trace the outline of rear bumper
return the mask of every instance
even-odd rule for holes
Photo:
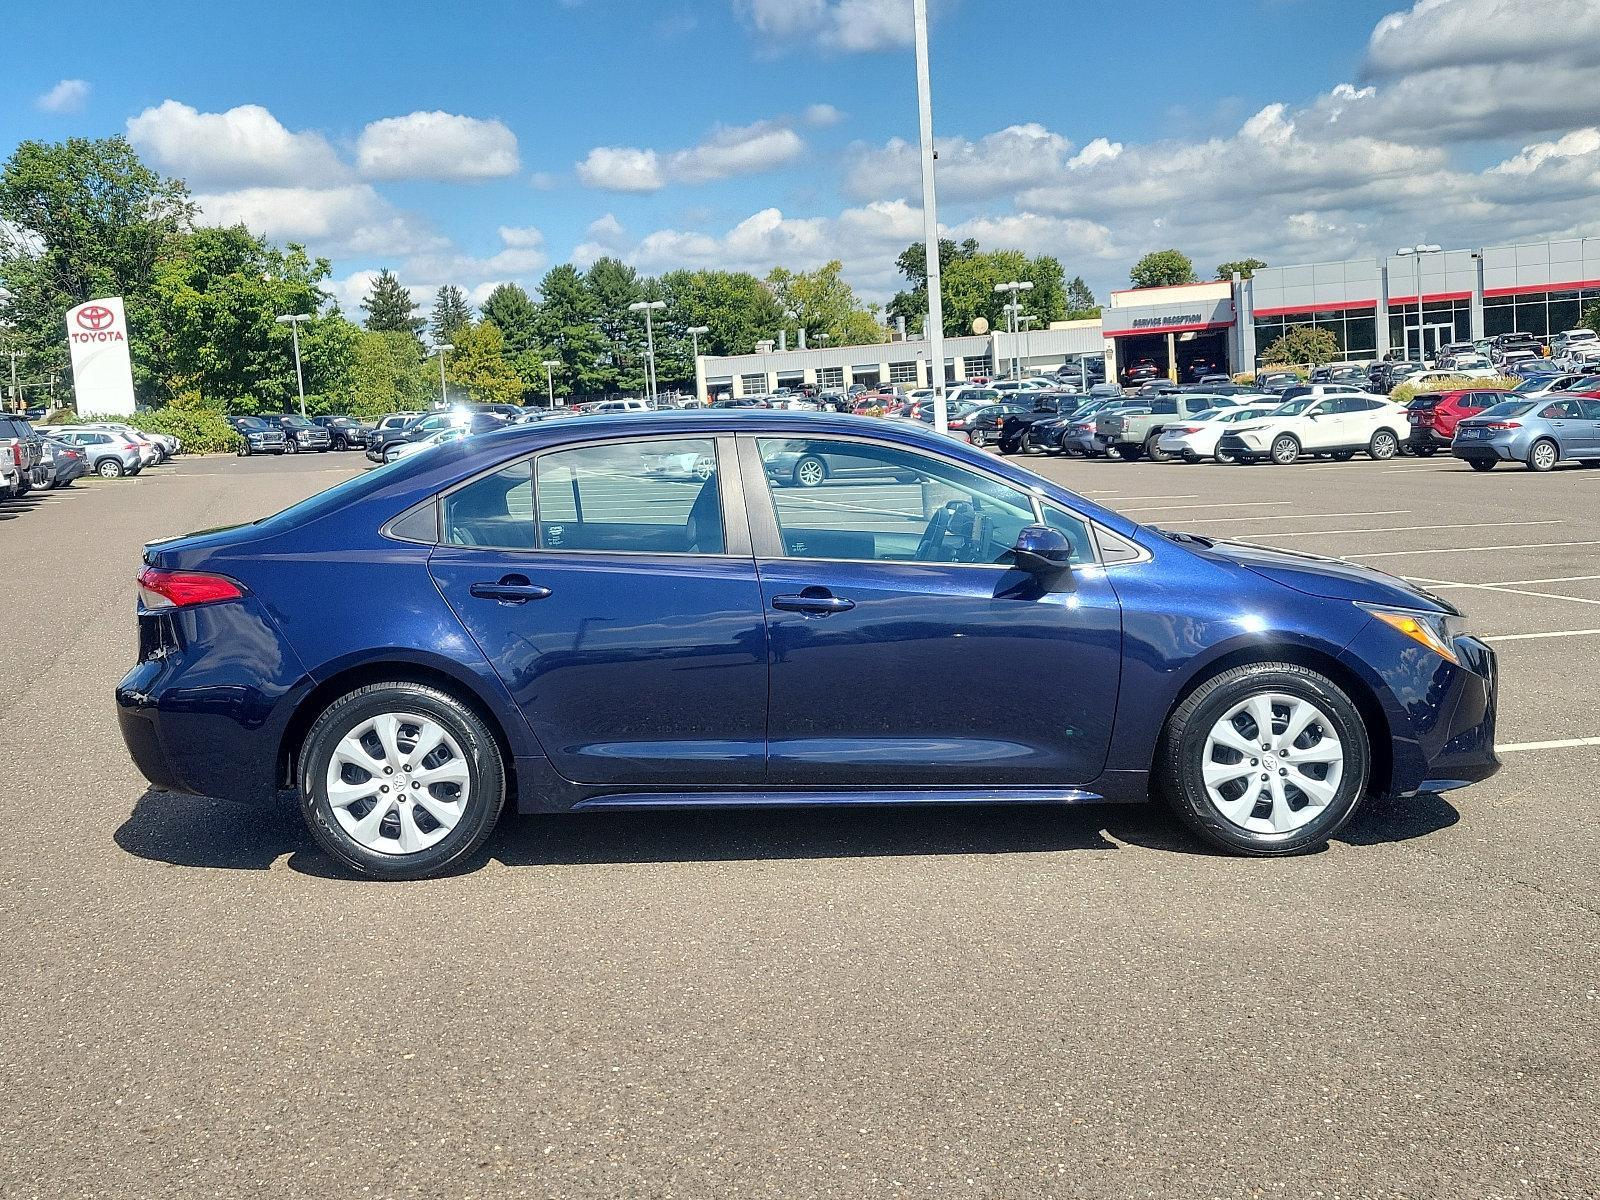
[[[1518,447],[1509,439],[1494,439],[1478,441],[1463,441],[1457,437],[1450,444],[1452,456],[1468,461],[1497,461],[1502,462],[1521,461],[1522,456],[1518,451]]]

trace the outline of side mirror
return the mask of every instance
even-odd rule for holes
[[[1013,563],[1016,568],[1044,580],[1052,579],[1070,570],[1072,546],[1063,533],[1047,525],[1035,524],[1024,527],[1019,533],[1017,541],[1012,550]]]

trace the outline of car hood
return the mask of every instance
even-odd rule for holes
[[[1374,569],[1335,559],[1234,541],[1216,541],[1207,546],[1190,544],[1189,548],[1203,556],[1236,564],[1258,575],[1305,594],[1326,598],[1456,614],[1460,611],[1447,602],[1399,578]]]

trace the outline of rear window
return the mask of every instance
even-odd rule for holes
[[[1495,405],[1483,411],[1479,416],[1495,418],[1519,416],[1525,414],[1535,407],[1534,403],[1524,400],[1508,400]]]
[[[1409,409],[1419,411],[1430,410],[1436,407],[1440,402],[1440,397],[1436,395],[1427,395],[1414,398],[1408,406]]]

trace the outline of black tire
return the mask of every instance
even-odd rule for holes
[[[1174,710],[1164,728],[1156,759],[1155,784],[1162,798],[1189,829],[1210,844],[1234,854],[1265,857],[1297,854],[1320,848],[1349,820],[1365,795],[1371,771],[1371,751],[1367,731],[1357,708],[1340,688],[1321,674],[1296,664],[1268,662],[1232,668],[1203,683]],[[1211,799],[1202,779],[1206,743],[1212,729],[1238,702],[1261,692],[1281,693],[1310,701],[1325,714],[1345,752],[1343,775],[1333,798],[1321,813],[1299,828],[1279,833],[1251,831],[1231,822]],[[1245,782],[1246,791],[1260,784],[1253,777]]]
[[[1345,462],[1352,461],[1354,457],[1354,451],[1338,451],[1332,453],[1330,456],[1333,461],[1340,462]]]
[[[1271,444],[1270,455],[1271,460],[1277,465],[1291,465],[1299,458],[1301,451],[1301,445],[1296,437],[1290,434],[1282,434],[1275,438]]]
[[[285,452],[291,454],[296,454],[299,450],[298,444],[294,438],[292,437],[286,439],[285,448]]]
[[[114,479],[124,476],[125,471],[121,462],[115,458],[107,457],[102,459],[95,465],[95,473],[101,477]]]
[[[1127,462],[1134,462],[1139,460],[1144,452],[1143,445],[1119,445],[1115,447],[1116,454],[1123,460]]]
[[[1392,431],[1385,429],[1376,430],[1370,439],[1367,451],[1370,458],[1375,461],[1387,461],[1395,457],[1400,451],[1400,441]]]
[[[1552,470],[1560,460],[1559,446],[1549,438],[1541,438],[1530,448],[1527,466],[1529,470],[1542,473]]]
[[[1234,464],[1238,461],[1232,453],[1227,451],[1222,450],[1220,446],[1213,452],[1213,458],[1216,463],[1223,464]]]
[[[1431,442],[1419,442],[1412,443],[1413,450],[1419,457],[1433,457],[1438,451],[1439,447],[1435,444]]]
[[[979,448],[986,448],[989,444],[989,437],[986,431],[980,430],[974,430],[969,434],[971,444]]]
[[[791,479],[795,487],[810,488],[819,486],[826,481],[828,474],[826,463],[819,457],[812,455],[806,455],[799,460],[793,469]]]
[[[1199,455],[1193,451],[1185,450],[1180,453],[1183,461],[1191,465],[1198,464],[1201,460]]]
[[[1150,462],[1162,463],[1170,461],[1173,456],[1168,452],[1160,450],[1157,445],[1160,433],[1152,433],[1143,444],[1143,454]]]
[[[1032,443],[1031,431],[1024,429],[1020,434],[1015,445],[1015,452],[1022,454],[1035,453],[1037,449]]]
[[[1467,461],[1470,468],[1476,471],[1488,471],[1493,469],[1497,464],[1497,460],[1493,459],[1468,459]]]
[[[242,443],[236,452],[239,457],[248,457],[252,454],[248,441]]]
[[[440,873],[474,853],[490,835],[504,806],[506,785],[503,757],[492,731],[474,711],[444,691],[412,682],[386,682],[364,686],[336,700],[313,723],[302,746],[298,781],[302,815],[313,838],[328,855],[358,875],[389,880],[420,879]],[[468,771],[469,794],[459,822],[436,844],[410,854],[386,853],[360,844],[337,820],[328,799],[327,773],[335,748],[346,735],[374,717],[387,713],[406,714],[429,718],[445,728],[459,746]]]

